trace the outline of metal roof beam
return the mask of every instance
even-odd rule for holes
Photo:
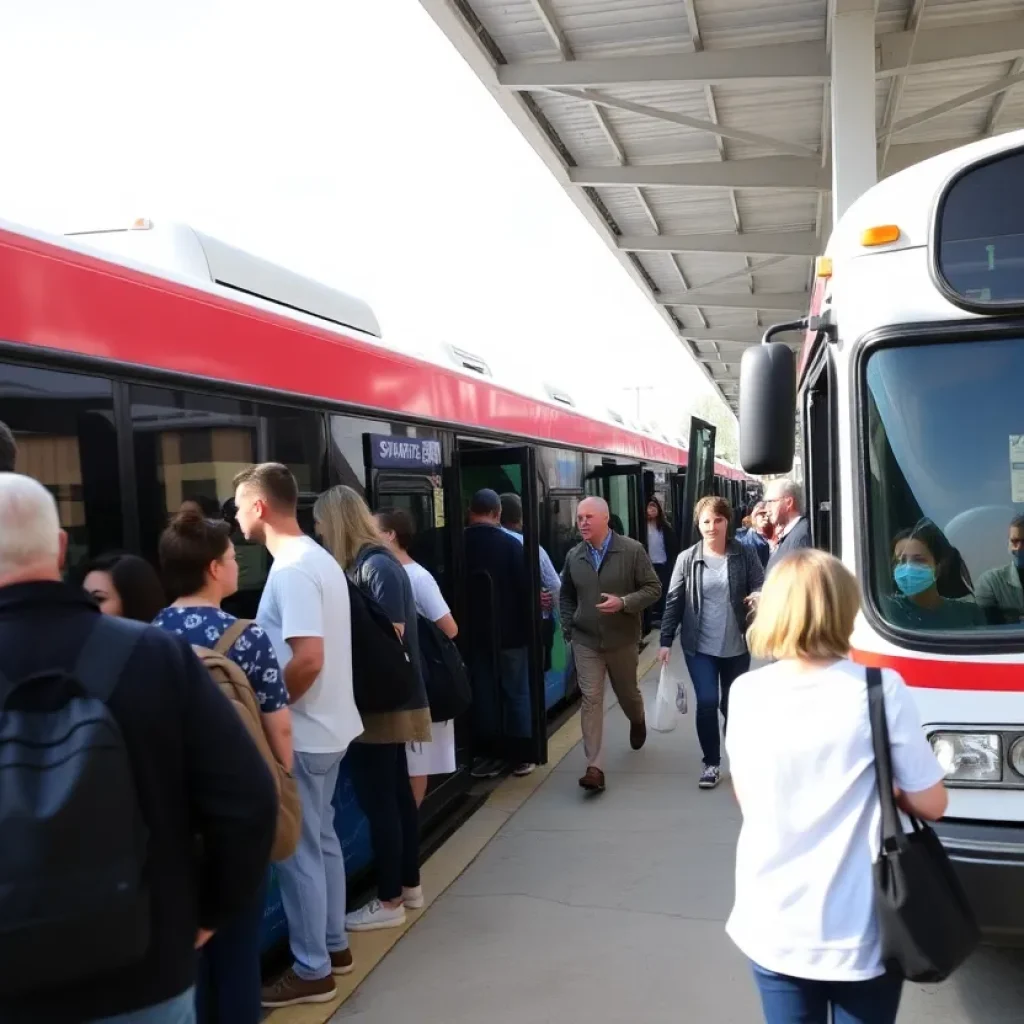
[[[810,303],[810,294],[806,292],[778,293],[759,292],[752,294],[748,292],[738,293],[724,293],[708,292],[698,287],[681,292],[656,292],[653,297],[659,304],[665,306],[683,306],[764,310],[806,310]]]
[[[913,30],[884,34],[877,39],[877,73],[882,76],[926,71],[972,64],[1014,59],[1024,52],[1024,21],[1018,18],[1013,20],[996,21],[920,30]]]
[[[763,330],[754,325],[744,325],[731,327],[710,327],[706,328],[686,327],[682,328],[679,333],[683,336],[695,342],[713,342],[725,345],[734,345],[746,347],[751,344],[757,344],[762,340]]]
[[[984,136],[976,135],[966,138],[958,138],[894,145],[890,148],[883,175],[888,176],[915,164],[958,147],[978,140]]]
[[[660,165],[640,165],[600,167],[576,167],[568,169],[570,181],[578,185],[597,186],[688,187],[692,188],[807,189],[829,190],[830,174],[816,158],[786,157],[769,158]]]
[[[973,101],[1002,93],[1024,80],[1024,72],[1018,72],[1003,77],[993,82],[965,93],[894,123],[890,130],[890,134],[895,134],[957,109]]]
[[[513,90],[585,88],[639,83],[670,82],[712,84],[735,81],[788,81],[821,82],[829,78],[829,63],[823,42],[808,42],[698,51],[692,53],[547,62],[513,63],[499,66],[496,71],[499,84]]]
[[[618,237],[619,250],[630,252],[719,253],[734,253],[744,255],[816,256],[820,250],[820,244],[814,232],[753,232],[737,234],[733,233],[680,235],[625,235]]]

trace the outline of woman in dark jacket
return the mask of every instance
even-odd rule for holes
[[[651,627],[658,628],[663,618],[665,604],[672,572],[678,553],[678,543],[674,530],[667,520],[662,506],[657,497],[652,495],[646,505],[647,529],[647,551],[662,587],[662,594],[658,601],[645,612],[645,634]]]
[[[660,662],[667,665],[676,632],[681,631],[681,644],[696,696],[696,726],[705,765],[699,781],[700,788],[712,789],[720,782],[721,746],[717,712],[727,721],[729,689],[733,681],[749,669],[750,656],[746,643],[747,599],[762,588],[765,573],[755,550],[727,537],[732,514],[730,503],[722,497],[706,497],[696,504],[695,517],[702,539],[678,557],[672,576],[661,632]]]
[[[317,532],[356,586],[381,606],[405,642],[418,679],[417,693],[405,708],[392,712],[363,715],[364,732],[350,746],[347,759],[358,803],[369,822],[377,873],[377,898],[346,917],[348,931],[368,931],[403,926],[406,909],[420,909],[424,902],[419,873],[419,815],[408,775],[406,744],[431,740],[431,720],[424,682],[421,677],[416,604],[408,576],[386,544],[367,505],[355,490],[339,485],[319,496],[312,510]]]

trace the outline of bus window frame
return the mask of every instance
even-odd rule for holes
[[[807,505],[806,513],[813,532],[814,545],[818,547],[817,524],[819,509],[811,509],[813,476],[815,469],[812,448],[815,439],[808,436],[808,422],[811,411],[811,395],[822,373],[826,374],[828,433],[826,457],[829,463],[828,499],[830,504],[828,512],[829,526],[829,553],[842,558],[842,483],[840,467],[839,423],[838,402],[839,376],[833,347],[826,342],[817,346],[801,376],[799,398],[801,430],[803,434],[803,452],[806,482],[805,495]]]
[[[1024,317],[1013,320],[961,320],[903,324],[878,328],[864,334],[854,343],[849,387],[854,410],[855,460],[851,492],[856,524],[854,548],[861,592],[861,609],[870,626],[883,638],[901,648],[935,654],[980,655],[1024,652],[1024,628],[1012,632],[994,627],[979,627],[968,631],[930,630],[926,633],[896,626],[887,620],[879,607],[871,581],[875,567],[871,527],[870,488],[867,483],[869,467],[868,402],[867,367],[872,355],[889,348],[1024,338]]]
[[[997,152],[954,171],[941,186],[939,197],[932,210],[927,234],[928,242],[927,267],[930,278],[942,296],[954,306],[969,312],[985,316],[1024,312],[1024,296],[1017,300],[986,302],[974,302],[953,288],[947,280],[939,265],[940,247],[939,230],[949,195],[958,182],[970,174],[989,165],[1015,156],[1024,161],[1024,146]]]

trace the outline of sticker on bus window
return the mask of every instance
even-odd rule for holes
[[[1009,452],[1011,476],[1011,501],[1015,503],[1024,502],[1024,435],[1009,435]]]

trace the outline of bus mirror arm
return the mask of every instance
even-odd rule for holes
[[[802,319],[774,324],[766,329],[762,338],[761,345],[768,345],[777,334],[789,332],[803,332],[807,330],[809,325],[809,318],[800,318]]]

